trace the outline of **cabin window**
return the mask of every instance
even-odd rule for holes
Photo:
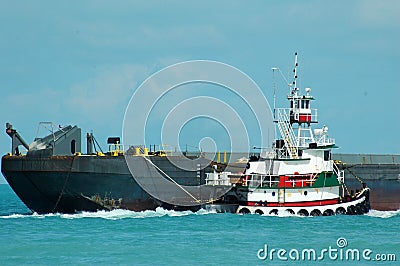
[[[290,103],[290,108],[293,108],[293,100],[291,100]]]
[[[310,105],[310,101],[306,101],[305,104],[306,104],[305,107],[307,109],[309,109]]]
[[[329,161],[330,159],[330,151],[328,150],[326,151],[324,151],[324,161]]]
[[[304,109],[305,107],[305,102],[303,99],[301,102],[301,108]]]
[[[75,141],[74,138],[71,142],[71,153],[74,154],[76,150],[75,147]]]

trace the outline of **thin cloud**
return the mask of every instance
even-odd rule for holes
[[[400,15],[399,17],[400,9],[400,1],[396,0],[375,1],[373,0],[366,0],[360,1],[358,7],[356,16],[363,25],[373,28],[400,28]]]

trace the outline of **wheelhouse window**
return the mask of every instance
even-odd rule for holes
[[[331,158],[331,154],[329,150],[325,150],[327,151],[324,151],[324,161],[329,161]]]

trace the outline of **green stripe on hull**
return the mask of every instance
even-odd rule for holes
[[[329,187],[340,186],[340,184],[335,173],[331,172],[321,172],[318,177],[314,183],[311,187],[314,188]]]

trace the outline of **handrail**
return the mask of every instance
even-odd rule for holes
[[[311,109],[307,109],[311,111],[308,113],[306,114],[310,116],[310,122],[315,123],[318,121],[318,109],[314,108],[309,108]],[[282,111],[286,113],[286,112],[290,112],[291,108],[275,108],[275,110],[280,111]],[[301,114],[303,114],[302,112]]]
[[[262,174],[234,174],[223,172],[221,173],[207,173],[206,181],[206,185],[233,185],[232,180],[237,181],[233,183],[242,183],[242,185],[249,187],[277,187],[280,182],[280,175]],[[300,175],[304,177],[300,179],[286,180],[284,181],[285,187],[301,187],[311,186],[315,182],[318,172],[313,174],[308,174]],[[299,175],[287,175],[290,179]],[[299,186],[298,185],[300,181],[301,185]]]
[[[333,162],[333,170],[336,175],[337,175],[337,180],[338,178],[339,183],[344,184],[344,179],[345,175],[344,174],[344,170],[340,170],[335,162]]]
[[[109,146],[109,152],[114,156],[118,156],[120,154],[124,154],[124,149],[125,151],[124,147],[126,147],[122,144],[111,144],[107,145]]]

